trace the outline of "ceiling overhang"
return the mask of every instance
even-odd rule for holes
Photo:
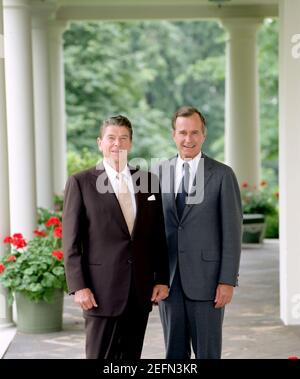
[[[255,18],[278,17],[278,0],[231,0],[224,2],[220,7],[215,1],[207,0],[84,0],[58,0],[56,18],[63,21],[76,20],[143,20],[147,19],[152,20],[166,19],[171,20],[190,20],[209,19],[232,18]]]

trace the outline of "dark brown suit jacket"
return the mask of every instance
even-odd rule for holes
[[[157,177],[145,171],[130,170],[132,175],[135,188],[139,187],[142,182],[146,189],[135,194],[137,209],[136,218],[132,236],[130,236],[124,217],[102,163],[97,166],[74,175],[69,178],[66,185],[64,200],[63,221],[63,246],[65,257],[65,267],[69,293],[73,293],[79,289],[90,288],[94,294],[98,307],[84,312],[88,316],[116,316],[121,314],[125,307],[128,297],[131,279],[133,278],[140,306],[147,310],[151,310],[151,297],[153,286],[157,284],[169,284],[169,277],[167,251],[162,205],[160,193],[151,192],[150,185],[154,183],[157,190],[159,186]],[[102,180],[111,192],[99,193],[97,186]],[[153,193],[155,197],[154,201],[147,200]]]

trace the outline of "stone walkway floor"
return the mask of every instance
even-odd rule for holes
[[[278,271],[279,261],[278,242],[266,241],[261,248],[251,247],[243,249],[241,263],[239,286],[235,291],[235,296],[231,305],[227,307],[225,314],[223,345],[223,358],[227,359],[234,358],[287,358],[295,355],[300,357],[300,326],[284,326],[279,317],[279,275]],[[64,310],[64,327],[62,332],[38,335],[32,335],[17,333],[3,359],[21,358],[25,359],[38,358],[84,358],[84,335],[83,322],[80,311],[69,296],[66,296]],[[142,358],[164,358],[164,348],[162,331],[157,308],[155,308],[151,314],[146,334]]]

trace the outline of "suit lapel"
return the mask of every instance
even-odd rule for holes
[[[101,185],[101,183],[103,183],[106,190],[107,191],[103,193],[108,193],[114,195],[114,197],[116,200],[117,202],[117,198],[116,196],[112,185],[109,179],[103,164],[103,161],[102,161],[98,164],[97,164],[93,173],[97,178],[97,182],[99,179],[97,186]],[[100,182],[100,178],[101,176],[101,180]]]
[[[128,227],[121,208],[117,197],[115,193],[112,185],[108,177],[102,161],[94,168],[93,174],[96,178],[96,184],[97,190],[100,183],[104,183],[105,192],[97,192],[103,196],[104,196],[104,200],[106,205],[110,212],[115,212],[116,217],[121,227],[125,232],[129,233]],[[98,179],[100,182],[97,183]],[[100,179],[100,175],[101,177],[101,182]]]
[[[176,220],[179,221],[177,213],[176,205],[175,200],[175,175],[176,163],[177,155],[166,162],[166,164],[162,166],[161,179],[161,188],[162,194],[164,201],[164,207],[171,211]]]

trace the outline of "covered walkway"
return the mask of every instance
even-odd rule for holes
[[[36,226],[36,206],[52,209],[53,205],[53,195],[61,192],[65,185],[67,175],[64,71],[63,56],[63,33],[69,21],[141,20],[145,19],[192,20],[214,19],[219,21],[228,32],[226,59],[225,161],[234,169],[240,182],[259,183],[260,165],[258,75],[256,44],[256,33],[264,18],[279,17],[279,107],[280,237],[280,317],[286,325],[300,325],[300,292],[299,269],[300,265],[299,250],[300,241],[299,226],[300,204],[299,199],[300,177],[294,174],[299,171],[300,150],[299,145],[300,134],[299,113],[300,83],[300,36],[299,32],[300,18],[300,0],[232,0],[220,7],[212,0],[126,0],[118,1],[104,0],[0,0],[0,220],[0,235],[4,236],[22,232],[26,238],[31,238],[33,230]],[[13,313],[8,306],[6,292],[0,287],[0,329],[10,328]],[[0,257],[5,253],[5,246],[0,243]],[[256,295],[260,290],[255,287]]]
[[[279,304],[279,246],[278,241],[265,241],[261,248],[253,247],[244,248],[242,254],[239,286],[236,291],[233,303],[227,309],[225,317],[224,328],[223,358],[227,359],[236,358],[280,358],[284,359],[290,356],[300,356],[300,326],[284,326],[280,319]],[[70,297],[66,297],[64,312],[64,332],[41,335],[28,335],[17,333],[5,355],[4,359],[21,358],[84,358],[84,342],[83,321],[80,312]],[[143,358],[164,358],[164,351],[162,331],[157,308],[155,308],[151,315],[146,335],[143,353]]]

